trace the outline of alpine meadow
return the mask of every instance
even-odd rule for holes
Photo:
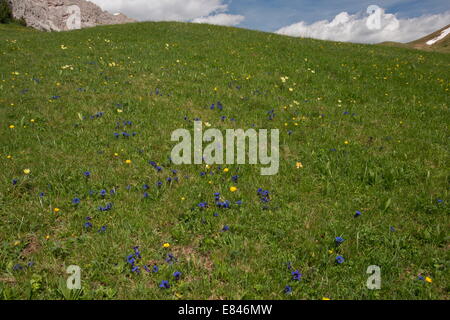
[[[368,45],[297,38],[231,27],[172,22],[141,22],[121,25],[100,26],[65,32],[41,32],[16,24],[0,25],[0,299],[315,299],[448,299],[450,286],[450,237],[449,54],[380,45]],[[279,169],[275,175],[260,175],[264,164],[173,164],[171,133],[179,128],[194,132],[194,121],[223,132],[228,129],[279,130]],[[81,287],[71,290],[67,287],[68,266],[79,266]],[[371,270],[378,270],[381,283],[377,288],[370,288]]]

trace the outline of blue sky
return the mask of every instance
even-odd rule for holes
[[[277,33],[290,36],[314,38],[328,40],[370,43],[376,43],[386,41],[408,42],[422,37],[450,24],[450,0],[90,0],[112,13],[121,12],[139,21],[179,21],[225,25]],[[380,18],[377,30],[366,27],[372,18],[367,12],[367,8],[372,5],[376,5]]]
[[[377,5],[382,8],[386,9],[386,13],[396,13],[398,18],[411,18],[420,16],[426,14],[438,14],[450,10],[450,0],[372,0],[368,1],[364,0],[234,0],[223,2],[228,4],[228,13],[244,15],[245,19],[238,27],[267,31],[275,31],[285,26],[301,21],[309,23],[324,19],[331,20],[338,14],[344,11],[353,14],[360,12],[365,12],[369,5]]]

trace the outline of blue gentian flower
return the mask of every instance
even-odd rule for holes
[[[138,266],[133,266],[131,271],[133,272],[140,273],[140,270]]]
[[[167,258],[165,259],[167,263],[172,264],[178,260],[170,253],[168,253],[167,256]]]
[[[335,238],[335,242],[338,246],[339,245],[345,241],[345,239],[341,237],[337,237]]]
[[[260,201],[264,203],[270,202],[270,199],[267,197],[262,197],[261,196]]]
[[[105,207],[101,207],[100,205],[99,209],[101,211],[108,211],[112,209],[112,203],[108,203]]]
[[[357,210],[355,213],[354,218],[355,216],[355,218],[360,216],[362,213],[361,212]]]
[[[127,263],[132,264],[130,265],[134,265],[134,264],[136,261],[134,257],[134,254],[130,254],[132,255],[127,256]]]
[[[72,201],[73,205],[74,203],[75,205],[80,203],[82,201],[78,198],[74,198]]]
[[[85,222],[84,225],[85,228],[88,229],[92,228],[92,223],[88,221],[89,222]]]
[[[341,264],[345,261],[344,257],[340,256],[337,256],[336,258],[336,262],[339,264]]]
[[[222,202],[218,201],[216,203],[217,207],[222,208],[228,208],[228,206],[226,202]]]
[[[208,207],[208,203],[206,202],[202,202],[198,204],[198,208],[199,207],[203,209]]]
[[[293,280],[300,281],[302,276],[302,274],[298,271],[300,270],[296,270],[292,272],[291,271],[292,278]]]
[[[13,271],[21,271],[23,269],[22,265],[18,264],[15,264],[13,267]]]
[[[177,271],[173,273],[173,275],[175,279],[175,280],[179,280],[180,278],[182,273],[178,271]]]
[[[170,288],[170,286],[169,281],[165,280],[164,280],[160,283],[159,287],[161,288],[165,288],[166,289]]]
[[[284,291],[287,295],[288,294],[292,293],[292,287],[288,285],[286,285],[284,289]]]
[[[135,246],[134,248],[133,246],[134,253],[135,251],[135,256],[140,259],[141,259],[140,251],[139,250],[139,246]]]

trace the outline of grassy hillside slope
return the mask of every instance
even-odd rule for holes
[[[404,49],[300,39],[233,28],[181,23],[139,23],[59,33],[43,33],[13,26],[0,26],[0,168],[0,297],[6,299],[119,299],[323,299],[448,299],[449,283],[449,80],[449,55]],[[280,172],[273,176],[260,176],[261,165],[171,165],[171,132],[179,127],[191,130],[196,117],[221,130],[232,128],[280,129]],[[71,291],[66,288],[67,266],[78,265],[81,269],[82,291]],[[368,266],[381,266],[382,290],[369,290],[366,286]],[[216,207],[215,194],[231,203],[228,209]],[[259,187],[269,192],[268,203],[258,192]],[[159,288],[161,281],[168,280],[171,288]],[[336,244],[336,236],[346,240]],[[181,271],[178,281],[173,274]]]

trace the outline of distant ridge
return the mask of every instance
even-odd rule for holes
[[[448,52],[450,48],[450,41],[450,24],[445,27],[433,33],[422,38],[409,43],[413,47],[418,49],[435,48],[447,48]]]
[[[401,47],[419,49],[419,50],[434,51],[450,53],[450,24],[443,28],[432,33],[426,36],[411,42],[407,43],[389,42],[384,42],[380,45],[385,45]]]

